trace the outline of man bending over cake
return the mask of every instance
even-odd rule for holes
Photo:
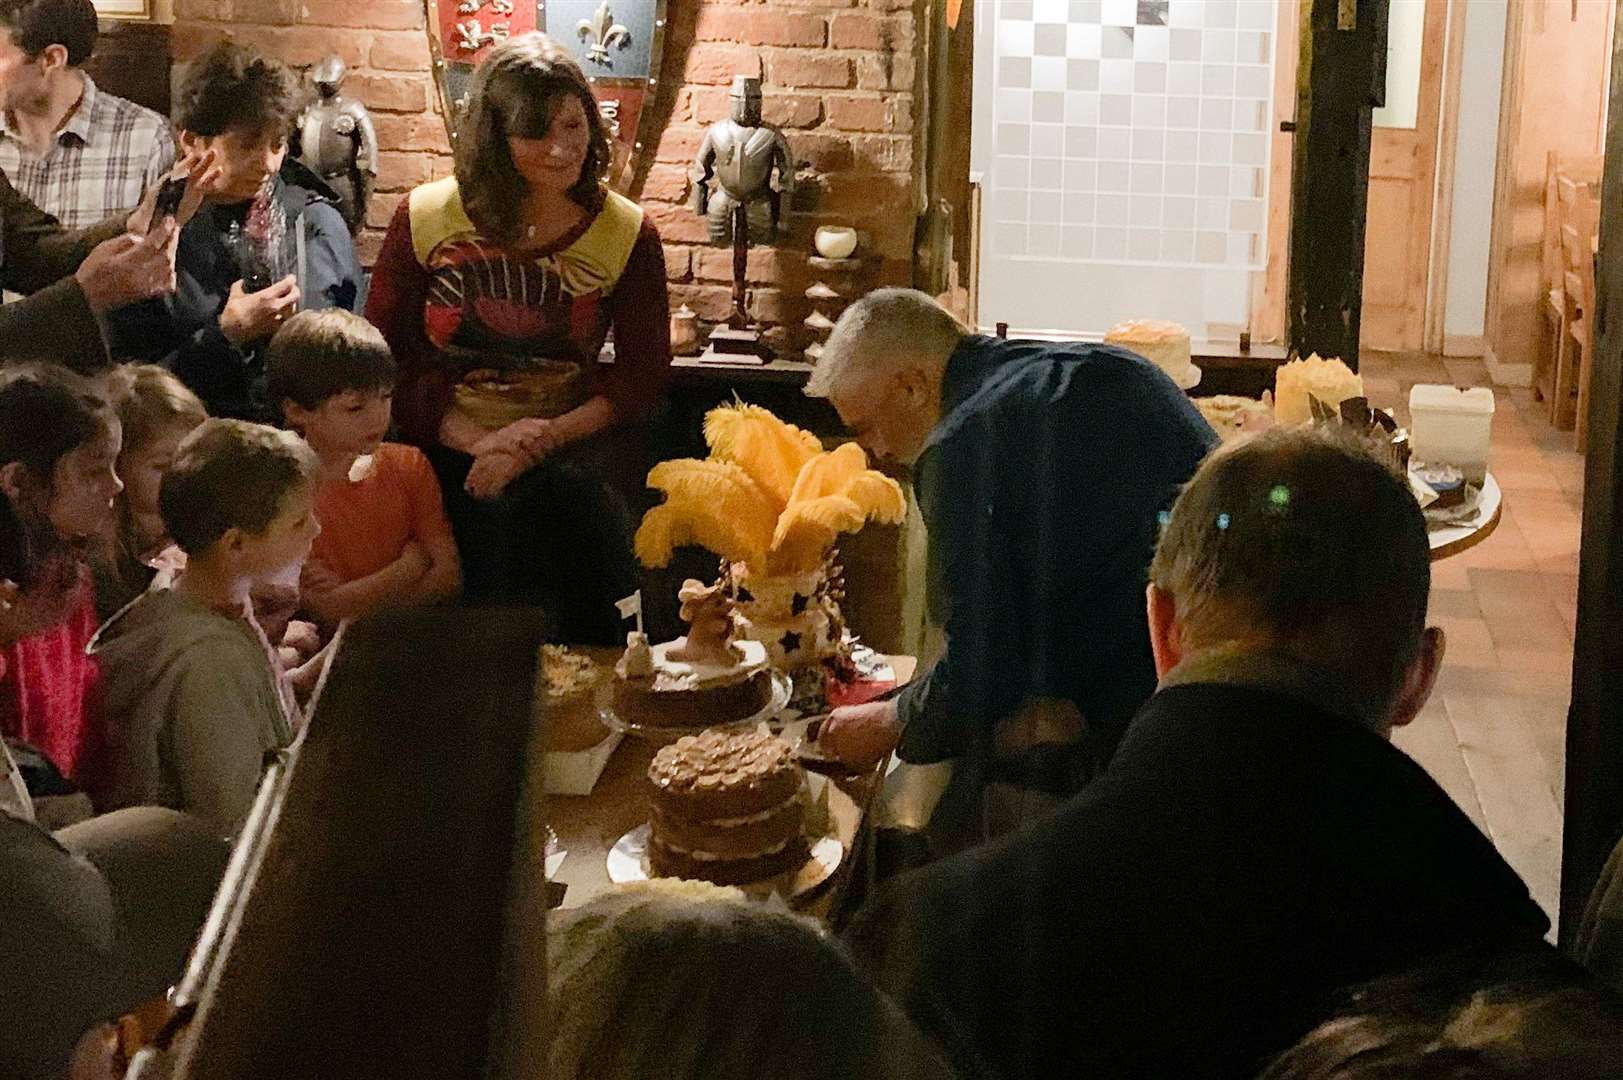
[[[1054,801],[1026,794],[1062,796],[1078,789],[1108,760],[1134,712],[1156,688],[1142,595],[1159,516],[1218,439],[1173,381],[1157,367],[1125,349],[1093,344],[1003,340],[970,334],[930,297],[913,290],[881,289],[857,301],[840,317],[806,391],[829,399],[861,444],[876,456],[910,465],[929,540],[930,617],[946,629],[947,649],[935,666],[891,701],[836,710],[821,730],[825,750],[853,764],[872,764],[894,747],[905,761],[922,764],[955,758],[954,777],[931,829],[950,846],[973,838],[958,827],[979,818],[983,788],[1017,795],[1010,818]]]

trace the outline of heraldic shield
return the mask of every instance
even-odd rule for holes
[[[572,51],[589,80],[616,149],[608,180],[614,187],[624,190],[646,148],[651,153],[657,133],[652,131],[652,99],[657,88],[666,26],[666,0],[424,0],[436,81],[451,137],[454,143],[475,67],[493,47],[512,36],[539,29]]]

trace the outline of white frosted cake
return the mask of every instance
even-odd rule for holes
[[[1105,343],[1125,348],[1147,359],[1163,370],[1182,389],[1188,390],[1199,383],[1202,373],[1193,363],[1189,333],[1184,327],[1174,322],[1153,320],[1131,320],[1116,324],[1105,336]]]
[[[787,671],[817,663],[836,652],[835,628],[838,621],[831,614],[825,592],[825,578],[822,570],[803,574],[751,579],[742,566],[734,566],[734,598],[735,622],[739,639],[760,643],[766,650],[770,663],[780,670]]]

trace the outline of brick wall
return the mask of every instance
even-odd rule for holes
[[[773,0],[769,3],[726,0],[671,0],[662,77],[653,110],[665,125],[656,148],[641,164],[631,194],[643,203],[666,239],[673,305],[686,302],[708,321],[724,318],[730,303],[731,251],[707,246],[702,221],[685,209],[686,173],[706,125],[727,115],[727,86],[736,73],[763,72],[765,117],[783,128],[802,167],[785,234],[774,247],[752,250],[748,271],[756,316],[784,327],[773,335],[792,347],[804,340],[797,323],[809,311],[801,292],[816,278],[806,263],[814,227],[823,223],[853,224],[864,232],[874,283],[907,283],[911,274],[915,161],[915,83],[921,22],[912,0]],[[374,115],[380,142],[380,174],[359,247],[369,263],[390,215],[405,190],[450,170],[449,148],[431,79],[421,0],[175,0],[174,59],[187,61],[223,35],[250,42],[302,68],[335,51],[351,68],[345,91],[365,102]]]

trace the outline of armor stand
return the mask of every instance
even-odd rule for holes
[[[749,244],[749,226],[746,206],[741,201],[732,209],[733,272],[733,310],[724,326],[718,326],[712,331],[707,349],[699,358],[701,362],[726,363],[764,363],[774,358],[775,352],[762,339],[760,326],[752,321],[747,309],[747,260]]]

